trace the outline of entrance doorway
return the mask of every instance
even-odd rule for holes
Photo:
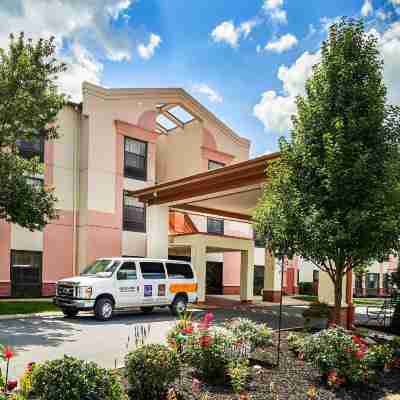
[[[206,264],[206,294],[218,295],[223,294],[223,263],[219,262],[208,261]]]
[[[42,293],[42,252],[26,251],[21,251],[11,250],[11,264],[10,268],[11,282],[11,293],[12,297],[41,297]]]

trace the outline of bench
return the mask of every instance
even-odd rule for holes
[[[368,306],[366,312],[367,318],[367,322],[375,320],[380,325],[386,327],[386,323],[390,324],[395,310],[400,303],[400,293],[394,293],[391,298],[385,300],[381,306]]]

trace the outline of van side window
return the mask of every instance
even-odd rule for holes
[[[193,272],[191,268],[188,264],[180,263],[166,263],[167,272],[170,279],[193,279]]]
[[[137,279],[137,277],[136,266],[134,262],[125,262],[119,270],[117,275],[117,279],[120,280],[132,280]]]
[[[145,262],[140,262],[140,266],[142,274],[143,279],[165,279],[166,277],[165,271],[163,263],[159,262],[153,262],[147,261]]]

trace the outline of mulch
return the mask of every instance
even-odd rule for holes
[[[252,368],[252,374],[246,389],[249,400],[309,400],[310,398],[307,392],[314,387],[317,395],[314,400],[382,400],[390,394],[400,394],[400,369],[394,369],[377,377],[376,382],[369,384],[346,386],[334,389],[328,386],[322,380],[318,370],[305,363],[296,357],[288,350],[286,341],[287,333],[282,334],[282,347],[280,369],[274,367]],[[186,369],[175,385],[178,400],[235,400],[240,398],[234,394],[228,386],[213,386],[205,384],[201,385],[201,394],[192,394],[192,372]],[[270,347],[270,361],[273,362],[276,355],[275,347]]]

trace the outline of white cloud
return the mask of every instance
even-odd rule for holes
[[[320,53],[311,54],[307,52],[300,56],[293,65],[289,67],[282,65],[278,71],[278,78],[282,81],[284,94],[279,96],[275,91],[267,91],[262,94],[260,102],[254,106],[253,114],[264,124],[265,129],[283,133],[291,129],[292,125],[291,116],[296,113],[296,106],[295,102],[296,96],[304,94],[305,90],[305,83],[312,73],[312,67],[320,61]]]
[[[277,40],[273,42],[269,42],[265,47],[265,50],[269,50],[274,52],[281,53],[290,49],[298,44],[298,40],[297,39],[294,35],[290,34],[285,34],[287,35],[282,36]]]
[[[256,17],[247,21],[243,22],[238,26],[236,27],[233,21],[225,21],[214,28],[214,30],[210,33],[215,43],[221,42],[225,42],[233,48],[237,47],[241,38],[247,38],[251,32],[260,22]]]
[[[400,0],[390,0],[392,4],[396,6],[400,6]]]
[[[283,5],[284,1],[282,0],[265,0],[263,6],[264,11],[269,15],[272,20],[279,23],[286,23],[287,21],[287,14],[285,10],[283,9]]]
[[[133,0],[88,0],[84,1],[68,0],[59,1],[37,0],[14,0],[0,3],[0,19],[2,23],[0,27],[0,47],[6,47],[8,43],[8,36],[10,32],[17,33],[24,30],[26,36],[35,39],[54,35],[60,45],[66,40],[94,43],[98,50],[102,51],[108,59],[115,60],[130,59],[132,48],[132,38],[127,30],[121,31],[114,28],[111,20],[118,19],[133,4]]]
[[[149,41],[147,45],[143,44],[139,44],[137,49],[140,56],[142,58],[146,60],[150,59],[154,54],[156,48],[160,45],[162,40],[161,40],[160,36],[157,35],[153,33],[151,33]]]
[[[71,46],[71,54],[68,56],[62,57],[63,61],[67,63],[68,68],[66,72],[59,77],[59,84],[63,92],[71,96],[71,99],[76,102],[81,101],[82,92],[81,91],[81,86],[83,81],[87,81],[96,84],[100,83],[103,70],[103,65],[95,60],[92,54],[85,48],[76,42]]]
[[[194,93],[199,93],[207,96],[207,97],[210,102],[216,103],[220,103],[224,102],[222,97],[218,92],[207,85],[205,84],[196,84],[198,85],[194,85],[192,89]]]
[[[364,0],[364,2],[361,10],[361,14],[363,17],[367,17],[373,14],[374,11],[372,3],[372,0]]]

